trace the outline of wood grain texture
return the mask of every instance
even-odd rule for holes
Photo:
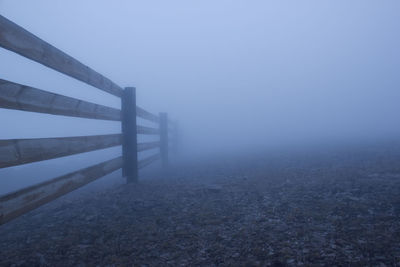
[[[42,205],[83,186],[95,180],[121,168],[122,164],[122,157],[118,157],[92,166],[55,178],[45,182],[10,193],[0,197],[0,225],[5,223]]]
[[[28,31],[2,16],[0,16],[0,46],[46,66],[97,88],[118,97],[122,96],[122,88],[117,85],[107,78],[70,56],[53,46],[34,35]]]
[[[0,107],[3,108],[58,115],[96,119],[117,121],[121,121],[121,111],[117,109],[65,96],[49,92],[24,85],[0,79]]]
[[[113,134],[111,135],[81,136],[75,137],[51,138],[21,139],[0,140],[0,168],[2,168],[40,161],[86,152],[97,150],[120,145],[122,144],[122,139],[121,134]]]

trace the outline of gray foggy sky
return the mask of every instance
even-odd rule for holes
[[[206,150],[297,142],[313,140],[352,139],[376,137],[383,138],[400,133],[399,121],[400,75],[399,1],[339,1],[224,1],[127,1],[71,0],[67,1],[43,0],[32,1],[0,0],[0,14],[15,22],[123,86],[136,86],[138,91],[138,104],[153,112],[167,111],[172,118],[180,121],[187,146],[200,147]],[[6,51],[0,50],[0,72],[2,78],[95,102],[120,107],[118,99]],[[25,124],[13,125],[2,131],[1,138],[73,135],[119,132],[119,124],[111,122],[89,122],[85,120],[63,118],[62,120],[30,114],[30,120]],[[27,118],[22,112],[1,110],[1,122]],[[58,127],[46,127],[49,123]]]

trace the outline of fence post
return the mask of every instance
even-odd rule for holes
[[[160,125],[159,124],[160,134],[160,150],[162,165],[165,169],[168,165],[168,118],[167,113],[159,113]]]
[[[122,143],[123,165],[122,171],[123,175],[127,179],[127,183],[138,182],[138,171],[137,148],[137,134],[136,111],[136,87],[126,87],[123,92],[121,100],[122,131]]]

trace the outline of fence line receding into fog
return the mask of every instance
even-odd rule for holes
[[[67,156],[122,145],[122,156],[73,172],[52,179],[5,195],[0,196],[0,224],[7,222],[25,213],[121,168],[124,177],[130,182],[136,182],[138,178],[138,170],[160,159],[165,168],[168,163],[168,134],[170,121],[165,113],[161,113],[157,116],[136,105],[136,91],[134,87],[122,88],[107,78],[9,20],[0,15],[0,47],[14,52],[18,54],[106,92],[121,99],[121,110],[49,92],[39,89],[5,80],[0,79],[0,108],[101,120],[120,121],[122,130],[120,134],[52,138],[16,139],[0,140],[0,168],[9,167]],[[160,136],[160,141],[153,142],[137,143],[137,134]],[[159,152],[142,160],[138,160],[138,152],[159,148]],[[137,125],[137,116],[156,124],[156,128]]]

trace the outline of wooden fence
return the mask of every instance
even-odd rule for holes
[[[20,139],[0,140],[0,168],[8,167],[51,159],[122,145],[122,156],[77,171],[4,195],[0,197],[0,225],[10,220],[121,168],[123,176],[127,178],[127,182],[136,182],[138,178],[138,170],[160,159],[164,168],[168,163],[168,119],[166,113],[161,113],[157,116],[136,105],[136,95],[134,87],[127,87],[123,89],[107,78],[19,26],[0,15],[0,46],[39,63],[115,96],[121,98],[121,110],[45,91],[28,86],[0,79],[0,108],[12,109],[33,112],[102,120],[121,121],[122,134],[117,134],[55,138]],[[144,135],[160,135],[160,141],[143,143],[137,143],[137,134]],[[138,161],[138,152],[159,148],[159,153]],[[137,125],[137,116],[154,123],[159,127],[154,128]]]

